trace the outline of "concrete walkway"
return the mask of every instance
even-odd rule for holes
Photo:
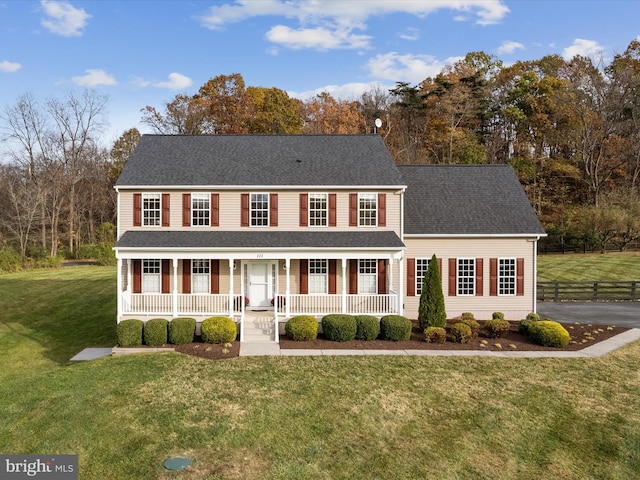
[[[640,339],[640,328],[634,328],[591,346],[578,351],[508,351],[460,350],[368,350],[326,349],[322,350],[304,349],[281,349],[279,345],[273,342],[267,343],[241,343],[239,356],[384,356],[460,356],[530,358],[585,358],[602,356]],[[70,360],[73,361],[84,361],[111,355],[113,348],[86,348]],[[148,349],[144,351],[149,353]]]

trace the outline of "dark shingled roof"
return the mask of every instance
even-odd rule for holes
[[[405,195],[405,234],[441,235],[544,235],[544,230],[529,202],[511,166],[505,165],[402,165],[398,167],[408,186]]]
[[[403,180],[380,136],[376,135],[204,135],[200,136],[164,135],[143,135],[118,180],[116,186],[250,186],[254,185],[283,186],[313,185],[324,186],[404,186]]]
[[[115,248],[210,248],[227,249],[260,248],[264,249],[273,248],[298,248],[321,249],[333,248],[348,249],[374,248],[387,249],[404,249],[404,244],[394,231],[375,231],[371,232],[355,231],[324,232],[290,231],[218,231],[214,230],[200,231],[158,231],[128,231],[117,241]]]

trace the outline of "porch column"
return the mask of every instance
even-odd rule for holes
[[[393,291],[393,257],[392,257],[388,259],[387,264],[388,268],[387,287],[387,295],[391,296],[391,295]],[[387,304],[389,309],[392,304],[392,301],[388,301],[386,304]],[[391,300],[391,297],[389,297],[389,300]],[[396,313],[394,312],[388,312],[391,313]]]
[[[122,287],[122,268],[123,264],[121,258],[118,258],[117,261],[117,322],[119,322],[122,314],[122,294],[123,296]]]
[[[234,315],[234,297],[233,299],[234,291],[234,260],[235,259],[231,258],[228,260],[229,264],[229,315],[232,319]],[[241,334],[242,336],[242,331]]]
[[[290,258],[286,257],[285,260],[286,282],[285,291],[285,315],[287,319],[290,315]],[[278,327],[276,318],[276,328]]]
[[[172,260],[173,264],[173,316],[174,318],[178,316],[178,259],[174,257]]]
[[[398,259],[398,293],[397,291],[398,299],[398,315],[403,315],[403,309],[404,287],[404,264],[403,257]]]
[[[342,282],[342,306],[341,304],[343,314],[347,313],[347,282],[346,274],[347,258],[341,258]]]

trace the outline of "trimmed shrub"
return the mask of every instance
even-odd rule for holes
[[[0,273],[11,273],[20,271],[22,267],[22,262],[20,254],[17,251],[10,247],[2,247],[0,250]]]
[[[497,320],[495,319],[504,320],[505,318],[504,313],[500,312],[493,312],[492,315],[492,319]]]
[[[503,319],[493,319],[485,322],[485,325],[484,325],[486,333],[489,338],[499,338],[504,336],[509,330],[510,326],[509,322]]]
[[[406,341],[410,339],[412,327],[412,324],[410,320],[403,316],[395,315],[388,315],[381,318],[380,325],[381,336],[383,340],[400,341]]]
[[[331,314],[322,318],[322,326],[324,335],[327,340],[339,342],[343,342],[352,340],[356,337],[357,327],[355,316],[343,314]]]
[[[380,323],[377,317],[366,315],[360,315],[355,317],[356,321],[356,334],[355,339],[360,340],[371,341],[376,339],[380,333]]]
[[[471,335],[473,339],[474,338],[478,337],[480,329],[480,325],[476,320],[469,318],[464,318],[457,322],[455,323],[462,323],[470,327],[471,331]]]
[[[526,320],[529,320],[533,322],[540,321],[540,316],[536,313],[532,312],[528,314],[527,313]]]
[[[442,283],[439,270],[439,265],[436,257],[434,254],[428,263],[428,267],[423,279],[422,289],[420,298],[418,320],[421,330],[431,326],[438,327],[446,327],[446,317],[444,297],[442,289]]]
[[[237,333],[236,324],[231,318],[218,316],[219,317],[210,317],[204,320],[201,325],[201,335],[203,342],[218,344],[231,343],[236,339]]]
[[[177,345],[190,343],[194,341],[196,324],[196,320],[192,318],[174,318],[169,324],[169,335],[168,337],[169,343]]]
[[[142,345],[142,337],[144,322],[137,319],[127,319],[118,323],[116,329],[118,345],[122,347],[129,347]]]
[[[452,340],[456,343],[468,343],[472,337],[472,333],[471,329],[466,323],[459,322],[452,325],[450,329]]]
[[[446,340],[446,332],[445,328],[439,327],[429,327],[424,330],[425,341],[428,343],[444,344]]]
[[[285,332],[288,338],[294,341],[309,341],[317,339],[318,329],[318,323],[315,317],[307,315],[300,315],[290,318],[285,325]]]
[[[570,336],[566,329],[562,325],[557,322],[549,320],[544,320],[532,323],[529,329],[529,334],[534,341],[539,345],[562,348],[567,346],[570,340]]]
[[[475,319],[473,313],[469,312],[463,312],[461,315],[461,317],[463,320],[468,319]]]
[[[155,346],[160,346],[167,343],[168,333],[168,320],[161,318],[155,318],[147,321],[144,326],[143,333],[143,340],[146,345]]]

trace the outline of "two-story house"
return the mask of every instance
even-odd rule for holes
[[[269,340],[276,342],[286,320],[296,314],[310,314],[319,318],[330,313],[368,314],[378,316],[397,313],[416,318],[423,275],[433,253],[439,258],[447,313],[451,317],[470,310],[479,318],[490,318],[492,311],[502,311],[510,318],[518,319],[535,309],[536,241],[545,234],[510,166],[396,166],[379,135],[273,135],[189,136],[144,135],[115,185],[118,195],[118,238],[115,248],[118,265],[118,319],[190,316],[200,321],[211,315],[229,315],[238,322],[243,342],[248,319],[257,314],[277,326]]]

